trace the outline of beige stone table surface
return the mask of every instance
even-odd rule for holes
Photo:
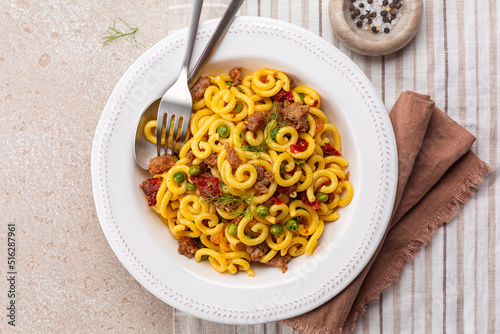
[[[16,255],[18,279],[16,286],[16,329],[23,333],[174,333],[198,332],[203,328],[206,333],[233,333],[236,327],[220,325],[186,316],[156,298],[135,281],[117,259],[106,240],[97,218],[92,193],[90,166],[92,139],[102,110],[115,85],[128,67],[146,50],[171,32],[187,26],[190,10],[190,1],[13,1],[0,2],[0,110],[1,173],[0,214],[2,223],[0,263],[6,264],[7,223],[16,223]],[[139,27],[136,40],[147,47],[137,47],[128,40],[117,40],[103,48],[102,41],[108,27],[118,16],[134,27]],[[229,1],[206,1],[201,20],[220,17]],[[6,295],[9,288],[3,277],[8,270],[6,265],[1,266],[0,303],[3,315],[8,301]],[[15,329],[8,325],[5,317],[0,315],[0,333]],[[240,326],[239,331],[252,332],[262,330],[267,326]],[[270,329],[288,332],[292,331],[271,323]],[[241,12],[248,12],[245,4]]]
[[[92,192],[90,165],[92,140],[102,110],[114,87],[128,67],[145,51],[170,33],[187,26],[191,0],[1,0],[0,8],[0,333],[248,333],[291,334],[290,328],[277,323],[249,326],[224,325],[201,320],[174,309],[153,296],[136,281],[121,264],[107,243],[96,214]],[[353,53],[334,36],[328,17],[329,0],[246,0],[241,9],[241,15],[270,17],[299,25],[319,35],[337,47],[356,63],[371,81],[389,111],[401,92],[408,89],[431,95],[439,107],[478,138],[472,149],[495,170],[454,220],[437,231],[430,245],[420,251],[405,269],[400,279],[377,300],[370,303],[367,312],[358,319],[356,331],[360,333],[452,333],[492,333],[500,331],[500,287],[500,229],[495,225],[500,219],[500,182],[496,175],[500,159],[498,123],[499,81],[498,71],[500,38],[498,19],[498,5],[496,0],[424,1],[425,13],[420,31],[406,47],[394,54],[380,57],[366,57]],[[102,40],[107,28],[119,17],[138,29],[136,40],[146,46],[137,47],[127,40],[116,40],[103,48]],[[205,0],[201,20],[220,17],[230,0]],[[15,227],[15,282],[9,283],[8,248],[8,225]],[[15,327],[8,325],[9,304],[14,299],[16,308]],[[12,285],[16,295],[8,297]]]

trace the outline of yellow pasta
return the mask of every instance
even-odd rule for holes
[[[285,273],[290,258],[313,254],[319,243],[326,224],[340,218],[339,208],[349,205],[354,195],[353,185],[349,180],[348,162],[342,155],[341,135],[333,124],[329,123],[321,108],[321,99],[317,91],[305,85],[294,87],[288,75],[275,69],[264,68],[242,76],[239,70],[234,69],[228,74],[209,76],[204,87],[194,84],[201,98],[193,102],[193,110],[186,143],[180,150],[177,157],[166,155],[152,159],[150,165],[151,178],[144,181],[141,186],[148,200],[148,205],[157,213],[179,243],[178,252],[199,261],[207,263],[218,272],[234,274],[244,270],[251,278],[256,274],[253,267],[257,264],[279,268]],[[150,121],[143,130],[149,142],[156,143],[156,121]]]

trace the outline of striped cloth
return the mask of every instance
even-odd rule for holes
[[[493,168],[488,178],[462,209],[454,220],[442,226],[434,235],[430,244],[421,250],[405,269],[399,281],[383,293],[380,301],[371,302],[366,313],[358,319],[355,333],[491,333],[500,332],[500,315],[496,316],[496,308],[500,306],[500,290],[496,285],[500,280],[500,231],[495,222],[500,221],[498,207],[500,199],[496,170],[499,164],[498,101],[498,63],[499,27],[496,9],[500,7],[495,0],[424,0],[425,13],[421,28],[414,40],[402,50],[384,57],[365,57],[352,52],[333,35],[328,15],[329,0],[272,0],[248,0],[242,6],[241,15],[270,17],[299,25],[321,36],[344,52],[363,70],[374,85],[389,111],[402,91],[411,90],[431,95],[441,109],[478,138],[472,149],[483,160]],[[215,331],[246,333],[292,333],[290,329],[275,323],[256,326],[236,326],[233,330],[224,325],[209,327]],[[188,19],[180,21],[178,11],[189,2],[183,1],[169,1],[172,29],[185,27]],[[226,1],[206,1],[204,11],[207,19],[222,15]]]

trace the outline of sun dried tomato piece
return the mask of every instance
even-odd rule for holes
[[[275,101],[283,101],[287,100],[290,101],[294,101],[294,97],[293,92],[294,91],[290,90],[288,92],[283,89],[281,89],[277,94],[272,97]]]
[[[271,200],[272,200],[274,205],[279,205],[283,203],[278,197],[272,197]]]
[[[148,206],[153,206],[157,204],[157,199],[156,197],[159,189],[161,185],[161,180],[158,178],[151,178],[144,181],[140,184],[140,187],[146,196],[148,201]]]
[[[289,195],[295,191],[297,191],[296,190],[298,186],[295,184],[291,185],[293,186],[287,187],[283,187],[278,185],[277,187],[277,191],[284,194]]]
[[[219,186],[219,179],[215,177],[211,176],[204,175],[196,176],[191,175],[190,180],[195,183],[200,192],[201,196],[205,198],[208,202],[213,204],[214,198],[217,198],[221,196],[221,192]]]
[[[306,192],[302,192],[301,195],[301,199],[303,203],[307,205],[312,207],[315,210],[319,209],[321,206],[321,202],[317,199],[316,198],[314,202],[311,202],[308,200]]]
[[[341,156],[341,153],[338,151],[333,147],[327,144],[326,145],[322,147],[323,152],[327,155],[332,155]]]
[[[328,200],[324,203],[326,204],[330,204],[332,201],[333,203],[333,201],[335,197],[334,192],[330,193],[328,193]]]
[[[307,148],[308,146],[308,142],[301,138],[300,137],[296,144],[294,144],[290,145],[290,152],[295,154],[296,153],[304,152]]]

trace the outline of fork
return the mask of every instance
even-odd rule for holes
[[[182,94],[182,114],[174,112],[167,116],[167,123],[170,126],[165,126],[165,154],[169,151],[175,152],[175,147],[179,121],[178,121],[182,115],[183,121],[180,139],[180,148],[184,145],[189,125],[191,113],[191,109],[187,112],[188,108],[185,106],[189,105],[192,109],[192,102],[190,93],[186,95],[185,91],[187,70],[189,66],[193,45],[191,44],[190,49],[186,50],[185,60],[178,81],[170,88],[169,88],[162,98],[160,104],[157,117],[157,155],[160,156],[161,152],[161,137],[163,130],[163,123],[164,117],[172,104],[168,101],[174,101],[178,104],[177,100]],[[188,88],[192,87],[196,81],[215,50],[221,41],[236,15],[244,0],[232,0],[214,31],[192,71],[187,82]],[[168,141],[172,119],[173,115],[175,122],[172,144],[172,149],[168,149]],[[188,40],[194,43],[194,32],[191,36],[191,29],[197,30],[191,26],[192,22],[191,21]],[[192,21],[195,15],[199,18],[199,12],[192,15]],[[177,84],[179,88],[175,88],[175,91],[170,92]],[[194,14],[197,2],[193,7]]]
[[[168,89],[161,99],[157,116],[157,129],[156,133],[157,143],[157,155],[161,156],[161,142],[163,130],[165,128],[165,143],[164,152],[166,155],[169,151],[169,140],[172,121],[174,121],[172,140],[172,146],[169,152],[175,153],[179,123],[182,119],[182,125],[180,137],[180,147],[184,145],[187,135],[192,108],[192,100],[188,84],[188,71],[199,20],[203,3],[203,0],[194,0],[187,37],[185,54],[178,78],[174,84]],[[166,125],[163,124],[166,115]]]

